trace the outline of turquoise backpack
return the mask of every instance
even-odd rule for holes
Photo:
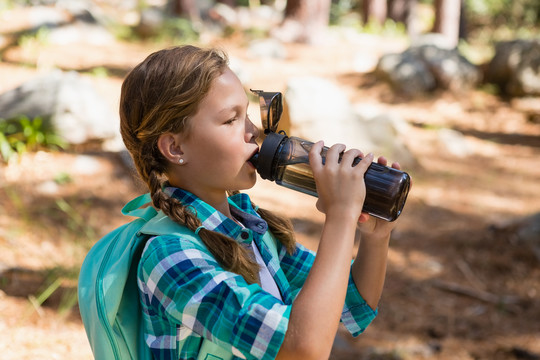
[[[170,234],[176,234],[185,237],[198,237],[185,227],[174,222],[161,212],[157,212],[151,205],[150,194],[145,194],[129,202],[122,210],[122,214],[138,218],[102,237],[89,251],[81,267],[78,285],[79,306],[82,319],[95,359],[100,360],[124,360],[128,359],[141,360],[153,359],[151,353],[144,339],[144,327],[137,283],[137,273],[138,263],[147,240],[152,236]],[[233,358],[232,353],[205,339],[197,359],[229,360]],[[277,255],[276,240],[268,233],[263,239],[276,257]]]

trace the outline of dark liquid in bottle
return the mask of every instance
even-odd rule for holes
[[[372,163],[365,174],[366,196],[364,204],[363,211],[380,218],[390,221],[395,220],[400,214],[406,200],[410,184],[409,176],[405,173],[398,170],[381,165],[377,163]],[[282,149],[281,155],[277,164],[276,173],[276,183],[288,188],[314,196],[318,196],[314,179],[307,155],[302,155],[298,156],[301,151],[296,150],[292,144],[290,150]],[[307,154],[313,144],[309,142],[300,142],[300,146]],[[328,148],[325,148],[321,154],[324,162]],[[353,166],[357,165],[362,159],[357,157],[353,162]]]

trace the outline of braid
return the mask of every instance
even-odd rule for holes
[[[224,269],[241,275],[249,283],[257,283],[259,280],[258,276],[259,266],[249,251],[233,239],[220,233],[203,228],[197,233],[204,244]],[[152,200],[155,206],[159,208],[170,218],[174,221],[187,227],[194,232],[202,225],[197,216],[179,201],[175,198],[167,195],[163,192],[160,185],[158,190],[152,194]]]
[[[198,234],[204,244],[224,269],[241,275],[249,283],[255,283],[259,281],[258,275],[259,267],[250,252],[233,239],[222,234],[202,228]],[[185,226],[192,231],[195,232],[202,224],[198,217],[177,199],[166,194],[163,190],[163,183],[155,170],[151,170],[146,179],[151,195],[153,206],[162,210],[170,219],[181,225]]]
[[[294,233],[294,229],[291,221],[287,218],[278,215],[268,210],[258,208],[257,213],[267,222],[269,230],[281,243],[286,249],[289,254],[293,254],[296,249],[296,243]]]

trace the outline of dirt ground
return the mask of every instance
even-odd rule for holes
[[[300,75],[313,75],[327,78],[340,84],[354,102],[362,102],[399,114],[409,125],[406,142],[419,164],[405,170],[411,174],[414,184],[399,224],[392,237],[387,279],[377,318],[364,334],[354,340],[340,330],[332,359],[540,359],[540,260],[533,255],[532,245],[518,242],[512,222],[540,211],[540,124],[529,122],[524,114],[514,109],[511,102],[479,90],[460,94],[436,93],[414,100],[401,99],[367,73],[358,72],[353,61],[360,57],[365,64],[373,64],[383,51],[398,51],[406,46],[404,40],[359,36],[352,39],[334,34],[331,42],[321,46],[287,45],[287,59],[253,59],[246,54],[244,39],[235,37],[212,41],[240,60],[250,76],[245,86],[284,91],[288,78]],[[92,359],[77,308],[73,303],[77,270],[88,248],[101,236],[127,220],[120,215],[122,205],[143,190],[115,153],[104,151],[95,146],[85,146],[62,152],[31,152],[8,165],[0,165],[0,320],[2,359]],[[77,70],[103,67],[110,70],[108,77],[86,75],[116,110],[121,80],[127,71],[161,44],[117,44],[113,46],[39,45],[38,51],[29,52],[16,46],[4,53],[0,65],[0,93],[8,90],[54,66]],[[315,250],[323,218],[314,208],[315,199],[260,180],[253,190],[248,191],[258,205],[287,214],[292,218],[298,233],[298,241]],[[464,134],[469,153],[464,156],[454,156],[438,142],[439,130],[444,128],[458,130]],[[45,290],[56,290],[44,302]],[[250,111],[256,114],[258,110],[254,104]],[[49,64],[43,67],[22,64]]]

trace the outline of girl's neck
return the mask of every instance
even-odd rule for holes
[[[180,187],[192,193],[203,201],[211,206],[229,218],[236,221],[231,213],[229,205],[227,193],[225,192],[218,194],[205,193],[203,194],[198,193],[198,191],[189,188],[189,186],[178,186],[172,183],[169,179],[169,183],[173,186]]]
[[[228,200],[228,197],[226,193],[223,193],[223,196],[219,196],[214,197],[208,196],[200,196],[196,194],[199,198],[220,212],[227,217],[233,220],[235,219],[231,213]]]

